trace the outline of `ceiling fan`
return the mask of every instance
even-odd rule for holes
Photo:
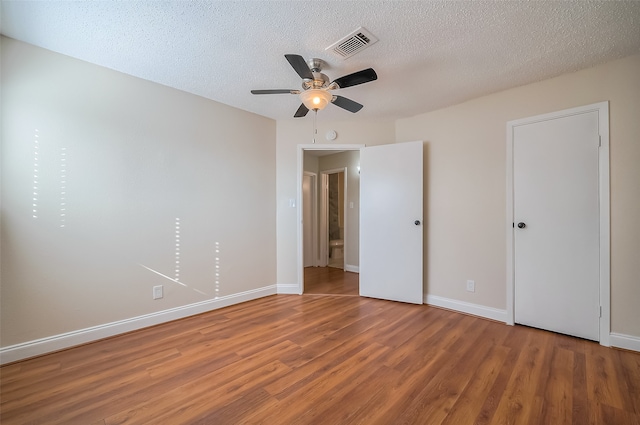
[[[323,109],[329,102],[353,113],[358,112],[364,106],[354,101],[339,95],[334,95],[329,91],[353,86],[376,80],[378,76],[372,68],[365,69],[339,78],[331,82],[327,76],[320,71],[327,64],[320,59],[313,58],[307,63],[302,56],[294,54],[288,54],[284,56],[302,79],[302,90],[286,89],[251,90],[252,94],[258,95],[267,94],[296,94],[300,96],[302,103],[293,117],[305,117],[310,110],[318,111]]]

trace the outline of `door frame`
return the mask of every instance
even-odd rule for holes
[[[311,235],[312,257],[313,257],[312,266],[318,266],[319,262],[318,249],[318,220],[317,197],[317,174],[312,172],[304,171],[303,177],[309,177],[311,181],[310,194],[311,201],[309,207],[311,210]],[[303,217],[304,215],[304,195],[302,201],[299,205],[302,210]],[[303,267],[304,265],[304,237],[303,239]],[[304,223],[303,225],[303,236],[304,234]]]
[[[343,270],[345,270],[346,260],[347,243],[346,239],[348,225],[347,220],[346,208],[347,202],[347,185],[348,167],[320,171],[321,179],[320,219],[320,246],[319,265],[326,266],[329,262],[329,223],[328,180],[330,174],[334,174],[343,173],[343,204],[345,208],[342,219],[344,224],[343,253]]]
[[[362,144],[299,144],[297,147],[297,162],[296,187],[297,205],[300,206],[303,198],[302,189],[304,170],[304,151],[348,151],[355,150],[359,151],[366,146]],[[303,228],[302,221],[303,217],[302,208],[298,206],[297,211],[297,253],[296,258],[298,295],[302,295],[304,291],[304,277]]]
[[[599,290],[600,300],[599,341],[602,346],[610,346],[610,198],[609,133],[609,105],[608,101],[593,104],[520,119],[507,122],[507,136],[506,140],[507,160],[507,192],[506,196],[507,218],[506,222],[507,268],[506,278],[507,312],[507,325],[515,325],[515,293],[514,246],[515,242],[514,221],[514,187],[513,182],[514,166],[513,145],[515,128],[519,126],[591,112],[598,112],[600,143],[598,155],[599,237]]]

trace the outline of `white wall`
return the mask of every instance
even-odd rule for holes
[[[611,236],[611,308],[613,333],[635,337],[635,348],[640,346],[640,221],[640,56],[633,56],[589,69],[483,97],[448,108],[396,121],[396,141],[425,140],[425,218],[427,225],[425,244],[425,289],[428,294],[499,309],[506,309],[506,121],[609,100],[610,104]],[[465,292],[466,279],[476,280],[476,293]]]
[[[277,272],[278,292],[294,292],[288,289],[298,287],[297,274],[302,265],[297,263],[297,216],[296,209],[289,207],[289,199],[296,199],[297,148],[299,144],[312,144],[313,129],[312,116],[305,118],[277,122],[276,153],[277,260]],[[360,120],[356,117],[350,117],[350,121],[323,122],[321,110],[318,114],[318,131],[317,144],[321,145],[334,144],[358,144],[375,145],[393,143],[395,129],[393,121],[375,120]],[[329,143],[324,140],[323,135],[330,129],[335,130],[338,135],[337,139]]]
[[[2,37],[2,88],[1,347],[128,319],[267,288],[275,293],[276,274],[275,189],[275,121],[242,111],[202,98],[106,69]],[[152,301],[152,286],[164,284],[164,299]],[[179,283],[172,281],[179,260]]]

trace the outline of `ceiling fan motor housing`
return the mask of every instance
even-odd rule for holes
[[[320,89],[325,88],[329,85],[330,81],[328,77],[324,74],[320,72],[312,71],[313,76],[313,80],[309,79],[303,79],[302,84],[303,89],[307,90],[310,89]]]

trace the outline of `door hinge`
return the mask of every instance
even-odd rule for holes
[[[602,306],[600,306],[599,309],[599,316],[601,319],[602,315]]]
[[[598,146],[601,147],[602,145],[602,139],[600,135],[599,136],[599,142]]]

